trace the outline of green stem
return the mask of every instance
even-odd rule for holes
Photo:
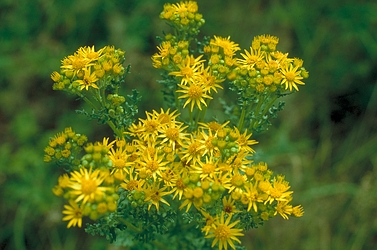
[[[244,101],[242,106],[242,110],[238,125],[237,127],[240,132],[242,132],[243,129],[245,116],[246,112],[246,101]]]
[[[125,224],[127,228],[136,233],[141,233],[143,231],[142,228],[137,227],[133,225],[133,224],[122,218],[118,218],[118,221],[124,224],[124,226]]]

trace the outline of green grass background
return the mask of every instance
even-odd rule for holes
[[[286,108],[274,122],[270,130],[256,137],[261,143],[255,147],[260,158],[266,161],[275,172],[286,174],[294,192],[294,201],[304,206],[305,214],[301,219],[293,218],[288,221],[278,218],[271,219],[262,227],[250,231],[242,240],[248,249],[377,249],[377,221],[376,217],[377,197],[377,86],[377,5],[376,1],[332,0],[305,1],[293,0],[214,0],[199,1],[199,10],[206,20],[201,33],[207,35],[229,36],[243,48],[248,48],[254,35],[269,34],[280,37],[279,50],[289,52],[290,56],[302,58],[311,75],[299,92],[286,98]],[[86,133],[92,142],[110,133],[109,129],[74,113],[82,105],[72,97],[51,90],[50,72],[59,69],[61,59],[75,51],[79,46],[94,45],[98,48],[109,44],[126,50],[127,63],[132,64],[131,73],[126,80],[127,89],[137,88],[142,94],[144,101],[140,107],[140,115],[146,110],[159,109],[161,101],[158,84],[159,72],[151,67],[150,56],[156,52],[156,36],[170,29],[157,17],[166,1],[66,0],[1,0],[0,8],[0,249],[123,249],[109,245],[105,239],[88,235],[81,229],[76,228],[67,230],[61,220],[62,202],[50,193],[61,171],[43,163],[43,150],[50,136],[67,126],[72,126],[77,132]]]

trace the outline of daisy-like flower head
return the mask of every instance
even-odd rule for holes
[[[174,151],[176,148],[176,146],[182,146],[184,141],[187,140],[187,134],[184,132],[187,127],[182,125],[184,124],[175,122],[171,122],[164,126],[161,126],[158,137],[162,139],[161,144],[167,143]]]
[[[65,221],[69,221],[67,225],[67,228],[70,228],[72,226],[76,226],[81,227],[82,225],[83,209],[80,207],[78,205],[75,201],[71,200],[69,200],[69,204],[71,205],[64,205],[64,209],[62,213],[66,215],[62,220]]]
[[[214,247],[218,242],[219,244],[219,250],[225,249],[226,250],[228,249],[228,245],[233,249],[235,249],[235,246],[234,241],[238,243],[242,242],[236,237],[243,236],[242,229],[236,228],[235,226],[240,222],[239,220],[232,222],[231,223],[232,217],[230,214],[227,218],[224,217],[226,217],[225,213],[222,212],[220,216],[216,218],[217,219],[213,222],[212,227],[209,231],[209,234],[204,237],[207,238],[214,238],[211,247]]]
[[[208,93],[212,92],[210,91],[212,90],[216,92],[217,94],[217,89],[223,89],[223,87],[219,84],[225,80],[226,79],[219,79],[215,77],[215,76],[211,74],[211,67],[204,68],[204,65],[202,65],[202,69],[200,71],[201,74],[200,74],[196,77],[195,82],[201,83],[201,85],[203,85],[205,89],[208,89]]]
[[[153,204],[154,205],[158,211],[160,207],[160,203],[166,204],[167,206],[171,206],[170,205],[163,197],[171,193],[171,190],[170,192],[166,192],[165,190],[167,187],[168,186],[164,186],[160,188],[160,184],[161,183],[157,182],[148,187],[145,191],[146,196],[145,197],[145,202],[150,202],[149,206],[148,204],[148,209],[149,211]]]
[[[90,68],[86,68],[82,71],[84,71],[84,75],[82,79],[79,79],[75,81],[80,85],[80,90],[84,90],[82,89],[88,90],[90,86],[91,87],[96,89],[100,89],[99,88],[96,84],[97,81],[99,80],[94,72],[92,74]]]
[[[188,55],[182,62],[179,66],[178,64],[179,71],[170,72],[169,75],[171,75],[182,78],[181,79],[181,85],[186,85],[190,82],[193,82],[195,77],[200,73],[198,72],[202,66],[200,65],[205,61],[200,59],[202,58],[202,54],[196,58],[193,57]]]
[[[190,111],[192,112],[194,108],[195,104],[199,109],[200,110],[202,110],[201,103],[202,105],[207,106],[205,99],[214,99],[209,95],[207,93],[207,88],[202,84],[191,83],[191,84],[187,85],[189,86],[180,84],[178,85],[181,89],[177,90],[176,92],[182,93],[184,94],[178,97],[179,99],[186,98],[187,98],[186,102],[184,103],[183,108],[185,108],[188,104],[192,104],[190,106]]]
[[[281,69],[282,77],[281,85],[285,84],[285,89],[288,89],[289,87],[289,91],[292,91],[293,87],[296,91],[299,91],[297,84],[300,85],[305,85],[305,83],[301,81],[304,78],[300,75],[301,73],[301,71],[298,66],[294,67],[292,63],[288,63],[285,67]]]
[[[230,40],[230,36],[229,36],[226,38],[225,38],[218,36],[214,36],[214,39],[211,39],[210,44],[214,46],[218,46],[218,47],[222,48],[225,56],[233,57],[236,51],[240,50],[240,49],[239,45],[234,42]]]
[[[238,212],[240,211],[236,209],[235,202],[231,197],[230,195],[227,200],[225,195],[222,201],[223,206],[223,210],[226,214],[230,215],[234,215],[233,214]]]
[[[98,60],[102,55],[106,47],[103,48],[97,51],[95,51],[95,49],[94,44],[92,47],[88,46],[82,47],[79,48],[78,53],[84,58],[90,59],[89,60],[90,62]]]
[[[250,48],[250,52],[246,50],[244,50],[245,54],[241,53],[241,57],[242,55],[243,59],[238,59],[238,63],[243,67],[249,70],[253,70],[251,69],[254,68],[255,65],[263,60],[263,56],[260,49],[253,49],[251,46]]]
[[[69,186],[72,190],[69,192],[76,197],[75,202],[82,202],[84,205],[86,202],[94,200],[96,196],[102,197],[109,188],[101,186],[104,180],[104,176],[101,173],[99,169],[93,171],[91,167],[88,171],[88,169],[84,168],[80,168],[80,171],[75,171],[71,173],[71,181]]]

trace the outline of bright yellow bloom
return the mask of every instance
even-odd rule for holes
[[[284,219],[288,219],[288,215],[291,215],[293,210],[292,207],[293,206],[289,204],[289,201],[281,201],[277,203],[276,210],[274,214],[275,216],[278,212]]]
[[[81,227],[82,225],[83,210],[79,207],[77,203],[76,204],[73,200],[69,200],[70,205],[64,205],[65,211],[64,209],[62,213],[66,215],[62,220],[65,221],[69,221],[67,225],[67,228],[70,228],[72,226],[76,226]]]
[[[181,85],[185,85],[191,82],[193,82],[195,77],[199,74],[198,70],[202,67],[201,64],[202,64],[204,60],[201,60],[202,56],[203,55],[201,55],[196,58],[188,56],[184,59],[180,65],[178,65],[179,71],[170,72],[169,75],[172,75],[177,77],[181,77]]]
[[[161,202],[169,206],[171,205],[162,197],[172,193],[163,191],[168,187],[166,186],[162,186],[164,187],[160,188],[160,183],[155,183],[145,190],[146,195],[145,198],[145,202],[150,202],[152,203],[148,205],[148,209],[149,211],[153,204],[154,205],[158,211],[160,206],[160,202]]]
[[[181,147],[183,145],[183,141],[187,140],[187,134],[184,132],[187,127],[187,126],[182,127],[184,123],[180,123],[176,122],[175,123],[171,122],[164,126],[163,126],[158,130],[160,134],[157,136],[162,139],[161,144],[162,146],[165,142],[166,143],[173,148],[174,151],[176,147],[177,146]]]
[[[250,70],[259,62],[263,59],[263,57],[260,49],[253,49],[251,46],[250,48],[250,52],[246,50],[244,50],[245,52],[245,54],[241,53],[241,57],[242,55],[243,59],[238,59],[238,61],[242,67],[246,68],[246,69]]]
[[[219,219],[218,216],[214,222],[213,221],[212,227],[209,231],[209,234],[204,237],[207,238],[214,238],[214,239],[211,246],[213,248],[218,242],[219,244],[219,250],[225,249],[226,250],[228,249],[228,245],[233,249],[235,249],[234,241],[241,243],[241,241],[236,237],[241,236],[243,236],[242,229],[237,228],[233,228],[241,221],[238,220],[231,223],[230,224],[232,217],[230,214],[225,220],[225,214],[222,212]]]
[[[231,198],[231,196],[228,197],[228,199],[226,199],[226,196],[224,196],[222,201],[223,205],[223,210],[226,214],[230,215],[234,215],[232,214],[239,212],[239,210],[237,210],[235,204],[234,206],[235,201]]]
[[[96,89],[100,88],[95,84],[98,80],[98,79],[95,73],[93,72],[92,74],[90,68],[85,68],[84,70],[84,74],[83,79],[79,79],[75,81],[80,85],[80,90],[83,90],[84,88],[87,90],[91,87]]]
[[[71,173],[71,182],[69,186],[72,190],[69,192],[76,197],[75,202],[79,202],[82,201],[82,205],[89,201],[93,201],[96,196],[102,197],[108,188],[104,187],[100,187],[105,177],[101,173],[99,169],[92,171],[92,167],[88,170],[85,168],[80,168],[80,171],[75,171]]]
[[[218,84],[222,82],[226,79],[218,79],[210,73],[211,69],[212,68],[208,67],[205,70],[204,68],[204,64],[201,70],[200,69],[200,74],[196,77],[195,81],[198,83],[203,85],[205,89],[208,89],[208,93],[210,93],[212,89],[213,90],[217,93],[217,90],[218,88],[223,89],[223,87]]]
[[[90,60],[91,61],[95,61],[99,59],[103,53],[106,47],[103,48],[97,51],[95,51],[94,44],[92,47],[88,46],[82,47],[79,48],[78,53],[84,58],[86,58]]]
[[[190,110],[192,112],[195,105],[200,109],[198,110],[202,110],[201,104],[207,106],[207,104],[204,98],[208,99],[212,99],[212,97],[207,94],[206,95],[207,90],[205,86],[201,84],[198,84],[192,83],[188,86],[180,84],[178,86],[183,89],[175,91],[185,94],[178,97],[179,99],[186,98],[187,98],[186,102],[185,102],[183,107],[184,109],[187,105],[187,104],[191,103]]]
[[[242,194],[241,201],[243,204],[248,205],[247,210],[249,212],[252,207],[254,211],[257,212],[257,203],[259,203],[263,202],[262,196],[259,194],[257,189],[254,184],[250,183],[247,183],[249,184],[245,186],[245,192]]]
[[[301,70],[297,69],[299,68],[298,66],[294,67],[293,64],[287,64],[285,68],[281,69],[282,76],[283,80],[282,80],[281,84],[285,84],[285,89],[288,89],[288,87],[291,92],[293,87],[296,91],[299,91],[297,84],[301,85],[305,85],[305,83],[301,81],[304,78],[299,74],[301,74]]]
[[[145,169],[148,175],[152,175],[155,181],[157,178],[157,176],[161,177],[162,173],[165,169],[165,165],[169,163],[170,162],[164,161],[163,161],[164,156],[162,155],[158,156],[158,150],[155,150],[154,154],[148,153],[143,155],[140,160],[138,160],[140,167]]]
[[[210,44],[214,46],[218,46],[222,48],[225,56],[229,56],[230,57],[234,56],[235,52],[239,50],[241,50],[240,49],[239,45],[230,40],[230,36],[229,36],[226,38],[225,38],[218,36],[214,36],[214,39],[211,39]]]

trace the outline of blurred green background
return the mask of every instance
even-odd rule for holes
[[[377,180],[377,5],[375,1],[320,0],[316,1],[282,0],[214,0],[199,2],[199,10],[206,20],[201,33],[207,35],[229,36],[243,48],[248,48],[254,35],[269,34],[280,37],[278,49],[304,59],[304,65],[311,73],[300,93],[286,97],[286,106],[268,132],[254,137],[261,142],[255,148],[260,156],[275,172],[286,174],[294,192],[294,203],[302,203],[306,213],[301,219],[293,218],[288,221],[278,218],[273,219],[260,228],[251,230],[242,240],[248,249],[377,249]],[[92,142],[111,132],[106,128],[73,112],[82,106],[73,97],[52,90],[51,72],[59,69],[61,58],[71,54],[80,46],[95,45],[97,49],[107,44],[126,50],[127,63],[132,64],[131,73],[126,80],[126,85],[139,90],[143,96],[140,114],[153,108],[159,109],[162,100],[157,82],[160,73],[151,66],[150,56],[156,52],[156,36],[170,29],[157,17],[166,1],[66,0],[1,0],[0,5],[0,234],[0,249],[123,249],[109,245],[105,238],[88,236],[82,229],[75,228],[67,230],[61,220],[62,202],[53,196],[51,189],[55,184],[60,171],[43,163],[43,150],[50,136],[67,126],[72,126],[75,131],[87,134]]]

